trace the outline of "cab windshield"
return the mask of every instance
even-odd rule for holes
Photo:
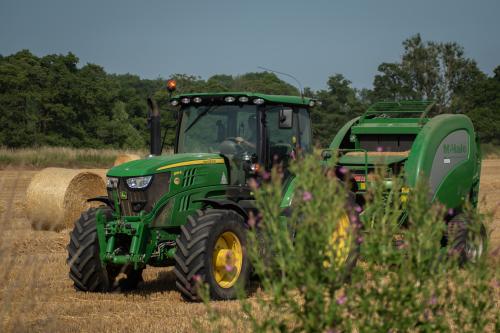
[[[181,111],[182,115],[179,131],[178,148],[178,153],[205,153],[207,152],[236,154],[242,150],[250,154],[255,154],[257,145],[257,105],[211,105],[192,105],[184,107]]]

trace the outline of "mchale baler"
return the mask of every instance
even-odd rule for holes
[[[448,226],[444,241],[451,244],[458,252],[462,261],[476,259],[482,253],[486,234],[484,227],[481,227],[480,241],[476,244],[468,243],[470,222],[465,213],[467,207],[477,208],[480,178],[481,160],[479,143],[471,121],[467,116],[459,114],[443,114],[430,117],[429,115],[434,105],[433,101],[401,101],[399,102],[380,102],[373,105],[361,116],[351,120],[342,127],[333,140],[329,148],[322,153],[324,163],[328,165],[330,161],[336,160],[336,167],[347,171],[352,190],[356,195],[356,201],[363,207],[366,192],[369,187],[374,174],[380,169],[385,178],[384,182],[387,189],[391,188],[393,176],[402,176],[403,186],[401,191],[402,201],[406,200],[408,194],[420,180],[427,180],[430,200],[439,202],[447,208],[447,214],[444,219]],[[401,215],[402,224],[406,223],[407,213]],[[337,153],[337,159],[331,158]]]

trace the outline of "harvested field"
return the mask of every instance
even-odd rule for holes
[[[2,170],[0,174],[0,225],[2,229],[0,236],[0,331],[33,331],[38,332],[81,331],[85,332],[96,331],[124,332],[135,331],[157,331],[180,332],[202,331],[209,325],[210,321],[203,304],[185,303],[175,289],[174,276],[170,268],[148,268],[144,274],[145,281],[136,292],[107,294],[90,294],[75,292],[67,275],[66,254],[65,248],[69,233],[67,229],[60,232],[34,231],[26,217],[25,195],[29,182],[37,171]],[[496,210],[492,222],[491,250],[500,246],[500,210],[498,206],[500,199],[500,159],[483,160],[481,187],[481,209],[486,210]],[[215,302],[215,307],[225,312],[228,317],[237,317],[241,315],[235,302]],[[192,326],[195,319],[199,319],[201,327],[197,330]],[[232,326],[230,331],[237,331],[241,329]]]

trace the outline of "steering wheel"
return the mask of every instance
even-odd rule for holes
[[[230,154],[235,155],[243,153],[245,151],[243,147],[241,145],[241,141],[236,138],[238,137],[226,137],[220,144],[220,149],[221,153],[226,154]]]

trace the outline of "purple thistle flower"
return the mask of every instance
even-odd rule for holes
[[[254,190],[258,189],[259,188],[259,184],[258,183],[254,178],[250,178],[247,183],[248,183],[249,187]]]
[[[254,214],[251,212],[250,212],[248,220],[248,224],[251,228],[255,227],[256,223],[256,220]]]
[[[308,202],[306,201],[311,201],[313,197],[312,193],[308,191],[306,191],[303,193],[302,200]]]
[[[339,305],[342,305],[346,303],[347,301],[347,296],[343,295],[341,296],[340,296],[336,299],[336,303]]]
[[[262,174],[262,178],[265,180],[269,180],[270,178],[270,173],[266,171],[265,170]]]
[[[362,236],[358,236],[357,239],[357,243],[360,244],[363,242],[364,238]]]
[[[453,208],[449,208],[451,209],[448,209],[448,215],[450,216],[454,215],[454,211],[455,212]]]
[[[343,175],[347,173],[348,171],[349,170],[345,167],[343,166],[339,168],[338,171],[340,173]]]
[[[192,279],[193,281],[197,283],[201,282],[201,280],[202,280],[200,275],[197,274],[193,276]]]
[[[225,265],[225,270],[228,272],[230,272],[234,270],[234,266],[232,265]]]
[[[362,211],[362,210],[361,206],[357,205],[356,204],[355,210],[357,213],[361,213]]]

